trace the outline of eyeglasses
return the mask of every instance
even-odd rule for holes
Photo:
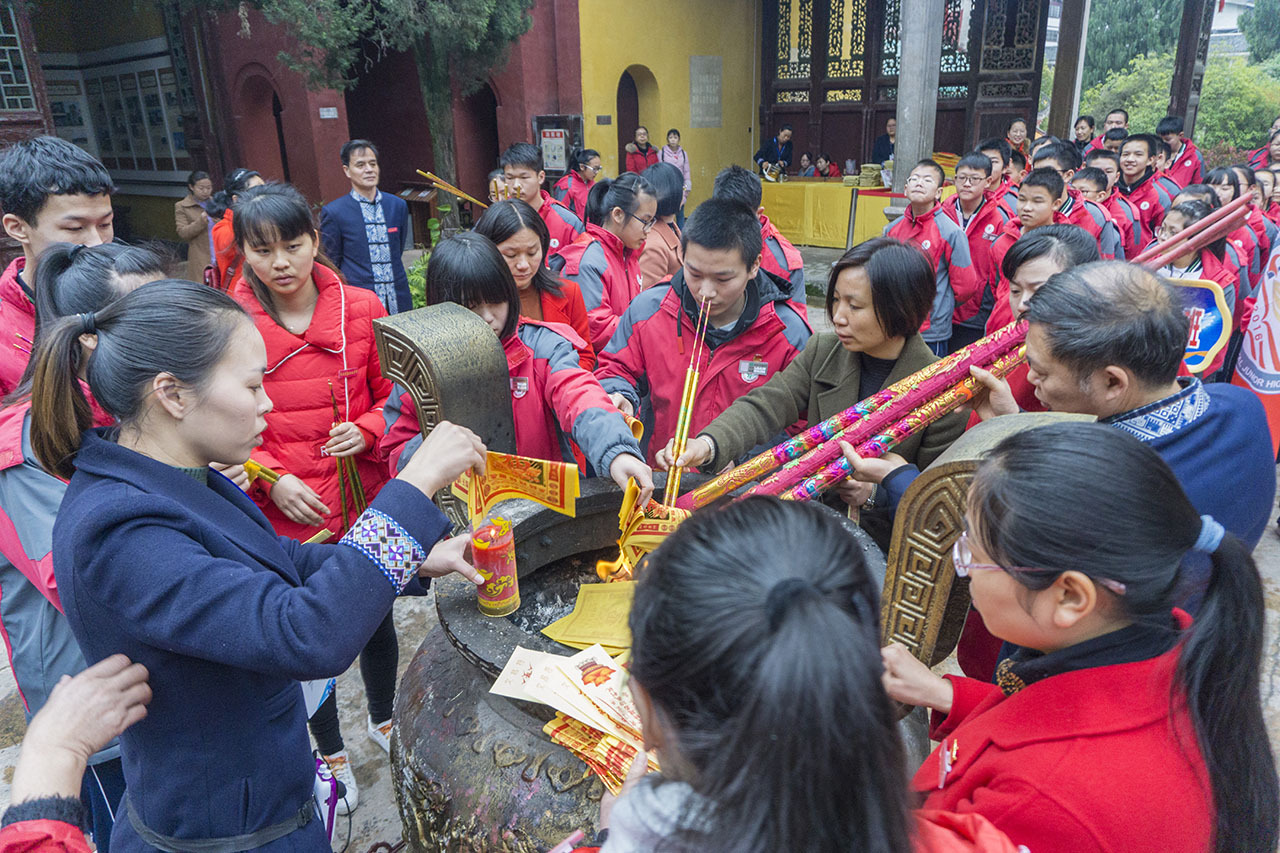
[[[657,222],[657,218],[655,217],[647,219],[643,219],[633,214],[627,214],[630,218],[634,219],[642,225],[644,231],[648,231],[652,229]]]
[[[586,171],[590,171],[594,174],[598,174],[604,171],[604,166],[595,166],[587,165],[582,168]]]
[[[965,175],[957,175],[954,182],[958,185],[969,185],[978,184],[983,182],[987,179],[983,176]]]
[[[929,174],[931,175],[910,175],[907,179],[906,183],[910,184],[913,183],[936,183],[937,181],[936,176]]]
[[[998,565],[974,562],[966,530],[961,533],[953,546],[952,555],[955,572],[960,578],[968,577],[973,569],[1031,573],[1061,573],[1060,569],[1019,567],[1006,567]],[[1124,595],[1126,591],[1126,584],[1110,579],[1090,576],[1092,580],[1118,595]]]

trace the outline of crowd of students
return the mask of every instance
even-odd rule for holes
[[[1280,129],[1273,128],[1261,162],[1205,172],[1177,117],[1134,136],[1113,112],[1100,138],[1083,116],[1074,140],[1030,139],[1022,122],[959,159],[949,199],[944,169],[925,159],[909,171],[906,215],[835,262],[825,284],[830,333],[810,328],[802,257],[764,214],[758,174],[730,165],[682,226],[690,172],[638,132],[633,171],[602,180],[598,151],[573,151],[570,171],[549,190],[539,148],[517,141],[499,157],[503,192],[471,230],[435,245],[426,272],[427,304],[457,303],[483,320],[506,357],[518,454],[579,463],[584,472],[653,493],[653,466],[721,469],[888,386],[1019,317],[1028,321],[1027,365],[1003,380],[975,368],[984,390],[969,413],[948,415],[877,460],[843,448],[854,474],[831,495],[885,548],[905,488],[975,420],[1045,408],[1097,417],[1007,438],[977,472],[953,562],[971,580],[974,605],[957,650],[965,678],[939,679],[898,646],[878,651],[878,594],[856,545],[825,509],[758,500],[700,511],[655,552],[642,573],[631,617],[633,691],[662,775],[630,779],[622,800],[602,804],[602,850],[964,850],[1273,849],[1280,831],[1280,798],[1259,696],[1262,585],[1249,553],[1265,531],[1275,498],[1274,458],[1260,401],[1244,388],[1206,381],[1229,372],[1232,352],[1198,378],[1181,369],[1188,325],[1168,278],[1207,277],[1221,284],[1238,332],[1276,238]],[[100,849],[325,849],[312,798],[317,758],[340,783],[342,813],[359,800],[332,693],[303,692],[361,660],[368,738],[388,750],[399,653],[391,605],[451,571],[479,581],[430,496],[466,469],[484,470],[484,446],[467,428],[444,423],[422,436],[410,394],[382,377],[371,321],[407,306],[391,251],[408,239],[396,208],[378,190],[377,147],[354,139],[339,154],[353,193],[326,206],[319,228],[299,191],[235,169],[215,207],[207,176],[192,175],[185,240],[208,242],[210,274],[197,283],[166,278],[164,259],[112,241],[111,178],[101,164],[68,142],[43,136],[0,151],[0,208],[23,253],[0,277],[0,527],[0,618],[38,752],[57,748],[60,718],[87,813],[64,773],[43,787],[20,774],[0,849],[84,849],[83,821]],[[1153,273],[1124,261],[1246,192],[1255,200],[1246,227]],[[918,771],[907,767],[890,700],[931,707],[938,748]],[[673,459],[681,393],[701,310],[710,317],[687,447]],[[67,723],[66,694],[112,709],[96,726]],[[791,152],[784,130],[756,165]]]

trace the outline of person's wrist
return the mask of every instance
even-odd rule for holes
[[[954,687],[949,679],[942,677],[938,677],[936,687],[934,701],[930,703],[932,708],[944,714],[949,714],[954,702]]]
[[[45,744],[38,737],[33,745],[24,740],[11,785],[11,803],[15,804],[44,797],[57,796],[76,796],[80,790],[82,777],[87,767],[87,757],[78,750],[61,744]]]
[[[708,434],[702,433],[695,437],[695,438],[704,442],[709,450],[705,461],[708,462],[712,460],[716,457],[717,448],[714,439]]]

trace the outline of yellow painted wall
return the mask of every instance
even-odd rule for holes
[[[683,147],[689,152],[693,189],[685,210],[690,211],[710,194],[715,173],[734,162],[748,167],[757,145],[753,131],[758,103],[760,0],[652,0],[643,4],[618,0],[581,0],[579,5],[585,146],[599,150],[608,175],[619,175],[618,148],[617,86],[622,73],[632,66],[642,66],[651,72],[657,92],[647,91],[645,75],[635,74],[641,123],[649,128],[651,144],[664,146],[666,130],[673,127],[681,130]],[[690,58],[693,54],[722,56],[722,112],[720,128],[690,128]],[[597,125],[597,116],[611,115],[611,125]],[[634,128],[620,128],[629,138]]]

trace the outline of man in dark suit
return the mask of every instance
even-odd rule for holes
[[[324,206],[321,212],[320,231],[325,253],[337,266],[350,284],[375,291],[390,315],[413,308],[402,256],[404,249],[412,244],[406,203],[397,196],[381,192],[378,188],[380,174],[377,149],[371,141],[356,139],[343,144],[340,155],[344,171],[351,183],[351,192]]]

